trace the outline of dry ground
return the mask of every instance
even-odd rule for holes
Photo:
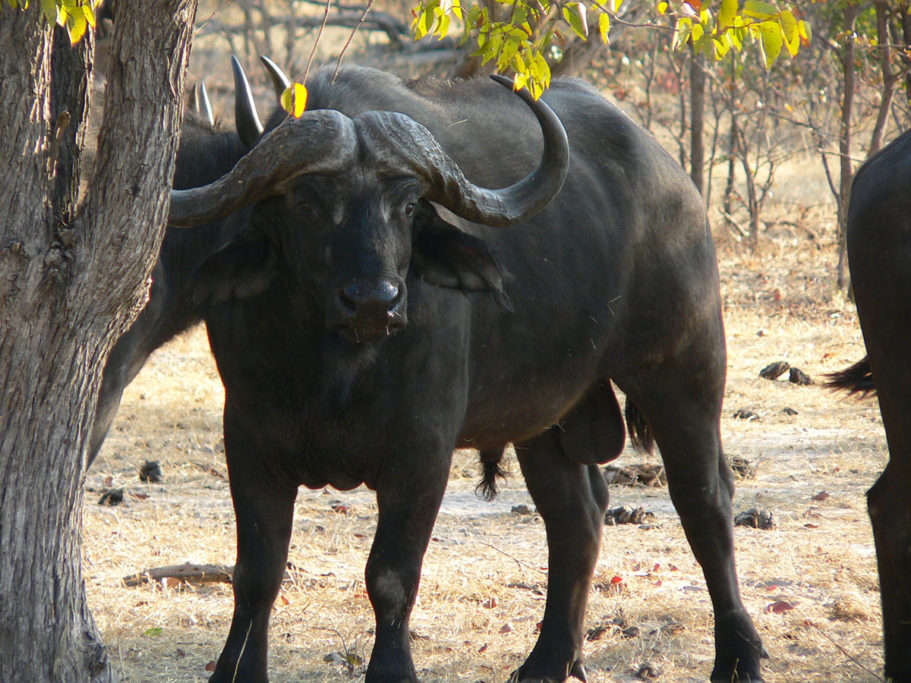
[[[758,378],[760,368],[783,359],[816,378],[863,355],[854,308],[832,289],[834,258],[826,212],[820,209],[814,220],[815,241],[799,228],[769,229],[761,256],[747,255],[718,227],[729,350],[729,377],[722,426],[726,451],[756,463],[758,475],[739,482],[734,511],[760,506],[772,511],[778,527],[769,531],[737,527],[736,540],[742,591],[771,657],[766,664],[767,681],[874,681],[881,666],[880,612],[874,554],[863,495],[885,463],[886,451],[876,404],[836,396],[822,388]],[[220,430],[221,386],[200,328],[159,351],[127,392],[113,431],[87,479],[85,569],[91,605],[124,681],[203,681],[227,631],[233,601],[228,585],[125,587],[120,577],[151,567],[186,562],[232,564],[234,553],[233,523]],[[530,504],[517,469],[497,501],[488,505],[472,495],[478,472],[472,453],[457,453],[448,493],[426,558],[422,585],[413,620],[415,660],[424,681],[503,681],[530,649],[543,608],[546,557],[543,525],[535,514],[513,514],[513,505]],[[594,632],[586,650],[591,682],[628,681],[644,663],[651,663],[664,681],[705,681],[713,658],[711,609],[700,571],[691,555],[665,489],[612,487],[612,505],[643,506],[657,516],[654,526],[607,526],[586,622]],[[371,647],[372,615],[363,584],[363,568],[373,531],[375,506],[370,492],[300,491],[290,557],[293,568],[272,615],[271,673],[275,682],[361,680],[364,670],[355,656],[352,674],[335,654],[349,652],[366,659]],[[127,490],[125,503],[115,508],[96,504],[107,477]],[[163,484],[140,484],[136,472],[145,459],[160,460],[166,478]],[[645,458],[627,449],[619,463],[640,463]],[[733,418],[740,409],[755,412],[757,420]],[[786,603],[794,609],[773,611],[773,603]]]

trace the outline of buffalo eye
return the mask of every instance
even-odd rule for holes
[[[406,217],[410,217],[414,214],[416,206],[414,202],[408,202],[404,208],[404,212]]]

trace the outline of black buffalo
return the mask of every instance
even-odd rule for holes
[[[857,173],[852,185],[847,224],[847,247],[854,294],[868,357],[835,376],[832,384],[857,392],[877,394],[888,444],[890,459],[883,473],[868,493],[868,508],[874,535],[882,597],[885,655],[885,676],[892,681],[911,682],[911,360],[907,344],[911,336],[911,131],[908,131],[868,160]]]
[[[135,377],[153,352],[178,334],[202,321],[202,312],[191,296],[195,274],[206,259],[225,245],[246,226],[247,214],[240,213],[219,221],[203,231],[189,231],[171,228],[167,230],[153,273],[147,302],[132,326],[113,347],[104,369],[88,451],[87,465],[91,465],[100,450],[119,407],[124,389]],[[221,130],[216,127],[205,87],[201,85],[193,94],[194,110],[188,111],[181,127],[181,141],[177,156],[173,188],[189,188],[212,182],[222,175],[226,167],[235,164],[249,148],[238,133]],[[249,98],[249,86],[239,64],[235,63],[235,81],[241,98]],[[249,110],[250,104],[246,99],[237,101],[241,110]],[[244,130],[243,135],[259,134]],[[249,126],[249,116],[244,119]]]
[[[225,388],[225,447],[237,525],[234,618],[212,681],[266,681],[268,619],[285,569],[297,486],[352,488],[363,483],[377,492],[379,516],[365,580],[377,622],[367,681],[415,681],[408,626],[426,550],[456,446],[479,449],[490,477],[505,443],[514,442],[524,479],[546,526],[549,552],[548,594],[538,642],[512,680],[530,682],[585,678],[582,653],[586,599],[599,549],[608,490],[597,465],[619,455],[626,433],[612,381],[626,393],[631,438],[644,445],[657,440],[666,466],[671,494],[696,557],[703,567],[716,616],[714,681],[760,681],[761,642],[740,598],[733,557],[731,473],[721,449],[719,425],[726,361],[715,253],[701,198],[681,168],[651,138],[591,88],[577,81],[555,81],[541,104],[523,100],[492,81],[405,83],[378,70],[349,68],[317,72],[309,81],[308,112],[299,120],[272,117],[268,131],[236,165],[228,154],[221,179],[204,187],[172,192],[171,224],[186,227],[241,218],[245,228],[194,273],[193,300],[205,313],[209,338]],[[258,122],[241,114],[239,128],[256,138]]]

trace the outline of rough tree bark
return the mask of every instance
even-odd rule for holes
[[[837,286],[841,289],[846,289],[848,285],[846,237],[847,223],[847,214],[851,183],[853,178],[853,164],[851,159],[852,139],[852,129],[851,125],[855,92],[856,46],[855,24],[862,7],[857,4],[849,3],[844,9],[844,23],[845,27],[843,44],[835,50],[841,65],[843,77],[842,84],[843,89],[842,96],[839,135],[839,190],[837,211],[838,223],[838,257],[836,278]]]
[[[691,52],[689,65],[690,69],[690,101],[691,115],[690,144],[690,176],[700,193],[704,196],[705,149],[704,144],[704,122],[706,77],[704,56],[700,53]]]
[[[41,3],[32,2],[26,12],[0,7],[0,166],[6,175],[0,186],[0,678],[4,683],[58,681],[80,683],[112,680],[112,670],[87,606],[81,567],[81,515],[86,449],[103,364],[114,341],[131,321],[142,301],[162,237],[181,114],[181,96],[197,0],[122,1],[114,37],[101,136],[87,195],[78,202],[78,162],[89,88],[90,43],[71,52],[41,17]]]

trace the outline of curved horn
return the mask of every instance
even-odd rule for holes
[[[318,110],[305,113],[300,119],[289,118],[269,133],[235,165],[231,171],[209,185],[185,190],[171,190],[169,225],[176,227],[189,227],[208,222],[273,194],[277,183],[305,173],[337,173],[347,168],[355,157],[357,140],[353,122],[345,115],[333,110]]]
[[[517,93],[532,110],[541,126],[544,142],[542,157],[537,167],[525,178],[510,186],[500,189],[485,189],[468,181],[455,161],[443,151],[431,133],[423,126],[404,114],[388,112],[367,112],[356,119],[364,134],[376,154],[387,157],[391,164],[400,166],[403,160],[412,173],[426,179],[430,186],[425,198],[439,203],[463,218],[491,226],[504,226],[513,224],[531,216],[544,208],[560,192],[568,172],[570,153],[566,132],[556,114],[542,100],[535,101],[525,89]],[[501,85],[512,88],[512,81],[501,76],[493,76]]]
[[[277,98],[280,98],[283,93],[291,86],[290,80],[275,62],[268,57],[260,55],[260,59],[271,79]]]
[[[241,141],[249,148],[253,147],[263,134],[263,127],[257,114],[255,104],[250,86],[245,74],[237,58],[232,55],[231,60],[235,84],[235,125]]]
[[[200,82],[198,85],[198,93],[195,98],[197,112],[203,115],[210,126],[215,127],[215,120],[210,100],[204,82]]]

